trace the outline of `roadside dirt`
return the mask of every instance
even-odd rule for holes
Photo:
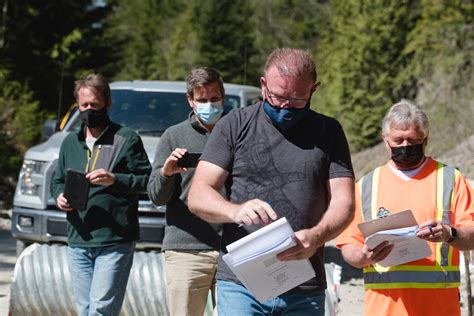
[[[10,293],[10,288],[12,280],[14,266],[16,261],[16,245],[15,240],[11,237],[10,228],[10,220],[2,218],[0,218],[0,316],[8,316]]]

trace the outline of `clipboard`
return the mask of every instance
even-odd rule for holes
[[[407,227],[418,225],[414,216],[411,210],[406,210],[401,212],[400,212],[389,215],[390,216],[375,219],[358,224],[358,226],[365,238],[379,231]]]
[[[382,260],[377,263],[383,267],[388,267],[403,264],[427,257],[433,254],[429,246],[427,241],[417,237],[413,230],[419,227],[411,210],[406,210],[388,216],[361,223],[358,226],[365,238],[365,242],[370,248],[374,248],[383,241],[388,241],[395,248]],[[399,235],[393,232],[404,228],[408,229],[404,234]]]
[[[66,174],[65,185],[63,195],[67,199],[69,204],[73,209],[80,210],[85,210],[87,207],[89,193],[90,181],[85,177],[86,173],[84,172],[68,169]]]

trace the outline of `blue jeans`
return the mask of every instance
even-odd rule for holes
[[[217,311],[218,315],[233,316],[263,315],[291,315],[300,316],[305,315],[320,316],[324,316],[325,310],[325,291],[290,291],[279,296],[261,303],[253,297],[250,291],[243,286],[230,281],[217,280]]]
[[[68,247],[68,262],[77,310],[79,316],[96,315],[119,315],[123,301],[128,280],[133,261],[133,256],[136,242],[128,242],[110,246],[98,247]]]

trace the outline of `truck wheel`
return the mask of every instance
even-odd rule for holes
[[[31,243],[24,242],[19,240],[17,240],[16,243],[16,256],[19,257],[20,255],[26,247],[28,247]]]

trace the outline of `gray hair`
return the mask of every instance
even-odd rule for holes
[[[415,127],[423,133],[425,138],[428,134],[429,128],[429,124],[427,116],[421,109],[420,107],[414,104],[407,100],[403,99],[401,101],[391,106],[387,112],[383,120],[382,127],[382,131],[384,135],[387,135],[392,127],[396,127],[404,129],[408,129],[411,125]]]
[[[95,90],[103,97],[106,104],[111,104],[111,91],[108,82],[105,77],[100,74],[94,74],[94,73],[86,76],[76,81],[75,80],[74,95],[77,101],[78,97],[78,93],[81,88],[91,88]]]
[[[276,48],[268,57],[264,68],[265,74],[273,65],[277,68],[280,74],[286,76],[299,77],[297,78],[309,76],[315,83],[317,79],[317,73],[316,66],[313,60],[313,58],[310,52],[306,50],[291,48]]]
[[[195,88],[201,87],[208,84],[217,83],[219,86],[222,97],[224,98],[225,94],[224,83],[221,75],[219,71],[213,68],[207,67],[198,67],[191,70],[187,77],[186,84],[187,91],[187,95],[193,100],[193,92]]]

